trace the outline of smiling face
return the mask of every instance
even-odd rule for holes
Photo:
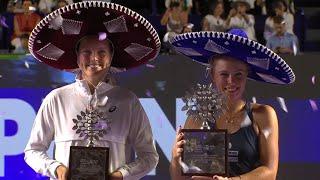
[[[248,72],[248,66],[242,62],[233,58],[229,57],[222,56],[222,57],[215,58],[213,62],[213,59],[210,64],[213,66],[211,72],[212,80],[218,90],[218,91],[226,93],[226,94],[232,102],[234,102],[242,99],[245,89]]]
[[[100,76],[107,73],[111,65],[112,57],[113,53],[112,52],[112,47],[109,41],[107,40],[102,40],[102,41],[98,39],[98,36],[87,36],[80,40],[79,45],[77,52],[77,57],[78,65],[81,70],[83,75],[91,78],[95,76]]]

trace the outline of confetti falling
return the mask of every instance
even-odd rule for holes
[[[268,138],[269,137],[271,133],[271,129],[269,128],[264,129],[262,131],[263,136],[264,135],[267,140]]]
[[[318,111],[318,107],[315,101],[310,99],[309,98],[309,102],[313,111]]]
[[[6,18],[2,16],[0,16],[0,25],[4,27],[9,28],[9,27],[6,23]]]
[[[258,102],[256,100],[256,97],[252,97],[252,102],[254,103]]]
[[[146,64],[146,67],[153,68],[155,68],[155,66],[151,64]]]
[[[28,62],[26,60],[24,64],[25,66],[25,67],[29,69],[30,67]]]
[[[288,111],[284,98],[281,97],[277,97],[277,101],[278,101],[281,107],[284,111],[288,113]]]
[[[311,79],[312,84],[315,85],[315,76],[313,75]]]
[[[36,11],[36,8],[32,6],[29,6],[29,11]]]
[[[293,48],[293,52],[294,56],[296,56],[298,52],[298,49],[295,43],[293,43],[293,47],[291,48]]]
[[[152,94],[150,90],[148,88],[145,93],[148,97],[152,97]]]
[[[106,39],[107,38],[107,34],[104,32],[99,32],[98,34],[100,42],[101,41],[102,41]]]
[[[165,90],[166,82],[167,81],[156,81],[155,84],[156,82],[156,86],[160,91],[164,91]]]

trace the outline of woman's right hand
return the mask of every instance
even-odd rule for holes
[[[184,134],[181,131],[181,127],[179,127],[177,131],[176,136],[175,142],[173,146],[172,153],[172,158],[174,161],[179,162],[180,159],[182,154],[183,150],[182,146],[187,142],[184,140],[183,139]]]
[[[67,167],[63,165],[59,165],[56,169],[56,172],[58,180],[67,180],[68,170],[68,168]]]

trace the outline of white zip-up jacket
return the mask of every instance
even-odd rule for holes
[[[25,161],[37,172],[50,177],[52,179],[56,179],[55,169],[62,164],[68,167],[70,146],[85,146],[89,143],[81,137],[72,129],[75,124],[72,119],[74,119],[90,104],[98,108],[100,112],[105,113],[111,121],[110,125],[111,129],[101,138],[95,142],[96,146],[101,147],[110,147],[109,166],[109,172],[120,171],[125,179],[139,179],[143,177],[157,165],[159,157],[156,151],[149,120],[138,99],[132,92],[104,82],[99,84],[96,88],[94,94],[91,95],[87,82],[83,80],[76,79],[76,82],[54,90],[47,95],[42,104],[36,116],[29,141],[25,149]],[[53,140],[55,144],[54,159],[49,158],[46,152]],[[136,159],[132,158],[132,148],[136,154]]]

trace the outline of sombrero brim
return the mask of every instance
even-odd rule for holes
[[[114,54],[111,66],[120,69],[127,69],[138,66],[156,58],[160,50],[160,40],[156,31],[150,23],[143,17],[137,13],[123,6],[117,4],[99,1],[84,1],[77,3],[71,4],[56,10],[48,15],[38,23],[32,32],[29,39],[29,51],[38,60],[58,69],[73,70],[78,68],[75,47],[78,41],[83,37],[87,35],[97,35],[101,33],[112,42],[114,49]]]
[[[259,81],[277,84],[289,84],[295,81],[295,76],[292,70],[282,58],[271,50],[259,43],[250,39],[229,33],[219,32],[213,32],[203,31],[201,32],[196,32],[181,34],[174,37],[170,42],[172,44],[176,51],[202,64],[207,65],[210,58],[215,55],[221,54],[238,59],[248,64],[250,68],[248,78]]]

